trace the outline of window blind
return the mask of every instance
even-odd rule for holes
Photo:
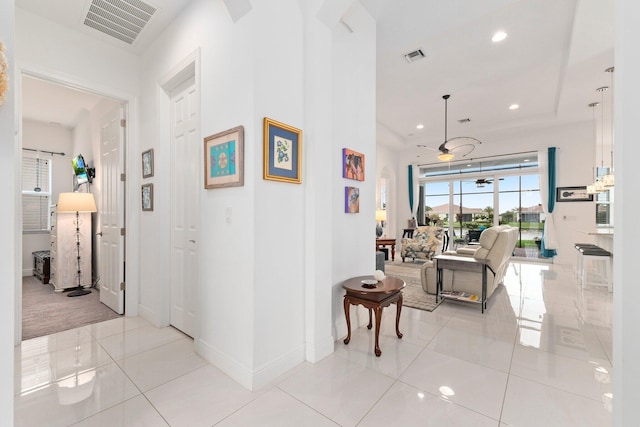
[[[23,156],[22,163],[22,207],[23,231],[49,231],[50,227],[49,220],[49,214],[51,202],[51,159],[47,158],[33,157]]]

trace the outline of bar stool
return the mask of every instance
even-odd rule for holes
[[[607,286],[609,292],[612,292],[613,288],[613,282],[611,260],[611,253],[597,246],[591,247],[581,247],[579,250],[582,256],[581,271],[580,275],[581,277],[581,284],[583,288],[587,285],[596,285]],[[600,274],[604,282],[590,282],[588,279],[589,270],[587,268],[587,261],[598,262],[604,262],[604,275]]]
[[[594,244],[588,243],[574,243],[574,247],[577,251],[576,266],[575,275],[579,282],[582,282],[583,264],[583,256],[580,250],[582,248],[598,248],[598,246]]]

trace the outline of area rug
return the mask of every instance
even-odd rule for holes
[[[385,265],[385,275],[399,278],[405,282],[406,286],[403,290],[403,306],[406,306],[427,311],[433,311],[443,300],[436,303],[434,295],[429,294],[424,291],[421,284],[420,273],[421,263],[415,263],[409,262],[405,263],[397,262],[387,262]]]
[[[43,284],[33,276],[24,276],[22,287],[22,340],[33,338],[120,317],[119,315],[100,302],[98,290],[93,289],[91,294],[72,298],[67,297],[67,292],[54,292],[52,284]]]

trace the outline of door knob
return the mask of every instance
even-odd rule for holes
[[[97,236],[101,236],[104,234],[101,232],[96,233]]]
[[[189,240],[190,243],[194,243],[195,245],[196,241],[194,240]]]

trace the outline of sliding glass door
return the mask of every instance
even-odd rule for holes
[[[539,185],[539,177],[536,173],[529,175],[505,176],[500,182],[498,196],[500,211],[500,224],[507,224],[519,228],[519,236],[516,246],[516,256],[531,258],[539,258],[543,224],[545,218],[541,203]]]

